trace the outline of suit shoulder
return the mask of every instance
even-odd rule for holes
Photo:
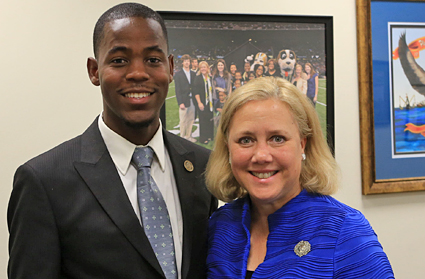
[[[183,73],[184,75],[183,70],[180,70],[178,71],[174,74],[174,78],[175,77],[179,78],[182,77]]]
[[[33,168],[56,168],[61,165],[65,165],[70,164],[76,159],[80,157],[81,147],[81,134],[79,136],[64,142],[41,154],[31,159],[25,163]]]

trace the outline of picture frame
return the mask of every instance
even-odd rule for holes
[[[413,123],[420,127],[421,117],[425,117],[424,100],[421,93],[416,90],[416,83],[411,80],[405,59],[400,59],[394,54],[408,48],[402,48],[401,34],[405,32],[406,36],[412,34],[413,26],[419,25],[424,22],[422,15],[425,10],[425,1],[391,1],[357,0],[356,4],[357,16],[357,45],[359,89],[360,138],[361,144],[362,195],[416,191],[425,190],[425,155],[423,145],[425,138],[425,134],[415,133],[409,130],[409,125]],[[412,64],[419,65],[417,60],[408,58]],[[405,86],[399,87],[399,82],[404,82]],[[400,27],[404,28],[402,32],[395,30]],[[408,99],[416,95],[414,102]],[[412,117],[419,111],[419,117]],[[407,51],[402,51],[407,58]],[[409,38],[407,45],[411,42]]]
[[[281,50],[294,50],[298,63],[302,65],[308,62],[312,64],[319,74],[319,91],[316,106],[324,134],[333,153],[334,151],[334,91],[333,50],[333,18],[329,16],[303,16],[269,15],[224,14],[159,11],[164,20],[167,28],[169,44],[169,53],[174,55],[175,77],[169,89],[167,99],[161,111],[161,119],[164,127],[171,132],[179,135],[179,114],[175,94],[176,73],[182,68],[181,58],[183,54],[188,54],[200,61],[207,61],[213,72],[217,59],[224,59],[228,70],[230,73],[229,65],[233,63],[237,66],[238,71],[244,72],[243,68],[246,60],[251,61],[251,68],[256,62],[257,53],[264,53],[268,59],[277,58]],[[202,136],[198,134],[195,126],[199,124],[195,121],[192,134],[199,144],[209,149],[213,149],[213,140],[206,144],[198,141]],[[218,126],[214,125],[215,131]]]

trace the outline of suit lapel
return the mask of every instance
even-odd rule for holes
[[[179,195],[183,219],[183,239],[182,272],[182,278],[187,278],[190,265],[191,253],[193,242],[193,209],[191,205],[196,197],[195,193],[193,191],[194,188],[192,184],[197,180],[194,178],[196,174],[203,170],[194,169],[192,173],[185,168],[185,161],[189,161],[196,167],[196,162],[195,153],[192,151],[187,151],[178,141],[174,139],[175,136],[164,130],[163,132],[164,136],[164,141],[168,151],[173,167],[173,171]]]
[[[161,274],[163,273],[149,242],[132,207],[117,171],[99,131],[97,119],[94,122],[81,137],[81,162],[75,162],[74,166],[81,176],[107,214],[122,232],[128,240],[149,263]]]

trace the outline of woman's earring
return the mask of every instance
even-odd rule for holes
[[[305,153],[302,153],[302,160],[305,161],[306,160],[306,156]]]

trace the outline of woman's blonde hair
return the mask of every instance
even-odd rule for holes
[[[210,74],[210,68],[209,64],[205,61],[201,61],[200,63],[199,61],[197,75],[201,75],[200,69],[202,65],[206,65],[206,66],[208,70],[208,74]]]
[[[339,169],[334,158],[331,153],[321,129],[319,120],[316,112],[310,101],[293,85],[288,81],[281,78],[271,77],[261,77],[253,80],[234,91],[226,102],[223,109],[216,137],[214,148],[208,163],[206,173],[206,183],[208,188],[213,195],[219,199],[228,202],[246,195],[246,191],[236,180],[232,172],[229,160],[229,152],[227,144],[230,124],[233,116],[238,110],[248,102],[253,101],[273,99],[282,101],[288,105],[294,118],[298,125],[300,137],[307,139],[305,148],[306,160],[302,162],[302,167],[300,177],[300,182],[301,186],[311,192],[327,195],[334,193],[338,189],[339,175]]]

